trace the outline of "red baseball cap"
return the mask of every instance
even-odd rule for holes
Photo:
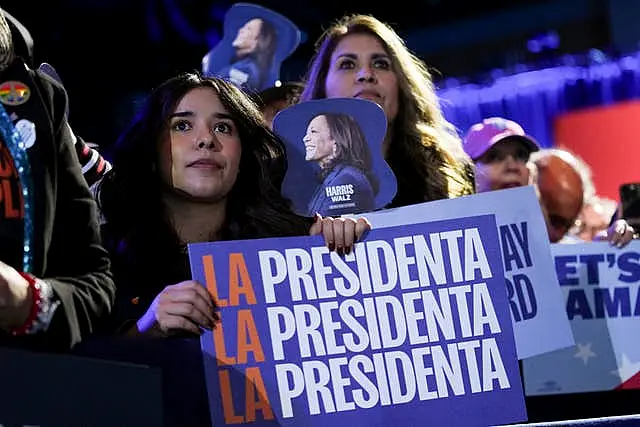
[[[499,117],[492,117],[474,125],[470,128],[463,141],[463,147],[466,153],[475,161],[490,149],[494,145],[507,137],[514,137],[520,140],[531,152],[538,151],[540,148],[538,143],[531,137],[525,134],[524,130],[520,125],[513,121]]]

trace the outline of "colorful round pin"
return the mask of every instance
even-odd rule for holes
[[[12,106],[16,106],[26,103],[32,93],[29,87],[21,82],[17,81],[7,81],[0,84],[0,102],[5,105]]]

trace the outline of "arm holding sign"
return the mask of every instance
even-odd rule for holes
[[[621,219],[615,221],[605,232],[597,234],[594,239],[594,241],[608,241],[611,245],[622,248],[632,241],[637,235],[635,228],[628,224],[626,220],[622,219]]]
[[[325,242],[329,250],[335,250],[339,253],[349,254],[353,248],[354,243],[359,240],[371,229],[371,225],[366,218],[361,217],[356,220],[349,218],[333,218],[329,217],[323,218],[317,213],[316,220],[310,230],[309,234],[314,235],[323,234]]]
[[[128,334],[133,336],[139,334],[155,337],[166,337],[184,331],[197,335],[202,333],[202,328],[211,330],[219,320],[219,316],[216,311],[217,305],[204,286],[192,280],[188,280],[174,285],[167,286],[154,300],[146,312],[136,323],[136,327],[129,330]]]
[[[144,315],[136,322],[135,326],[126,331],[127,335],[133,336],[140,335],[159,338],[173,335],[184,332],[200,335],[204,329],[213,329],[220,318],[217,312],[218,307],[216,302],[204,286],[193,280],[189,280],[173,285],[167,286],[157,295]],[[371,227],[368,221],[364,218],[353,219],[349,218],[323,218],[318,214],[314,223],[309,231],[310,235],[324,235],[326,246],[331,250],[335,250],[339,253],[350,253],[355,242],[361,238]]]
[[[33,290],[28,280],[20,274],[17,270],[1,261],[0,262],[0,327],[6,331],[10,331],[17,328],[26,323],[29,317],[34,300]]]

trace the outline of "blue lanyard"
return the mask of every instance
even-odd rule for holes
[[[23,266],[23,272],[31,272],[33,259],[33,195],[30,165],[25,145],[20,134],[12,123],[8,114],[0,102],[0,133],[11,155],[19,177],[24,205],[24,221]]]

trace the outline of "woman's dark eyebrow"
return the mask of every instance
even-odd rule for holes
[[[190,117],[195,115],[195,113],[191,111],[179,111],[181,112],[177,112],[170,114],[168,118],[170,119],[176,117]]]
[[[385,53],[375,53],[370,56],[374,59],[378,59],[382,58],[385,59],[389,59],[389,55]]]
[[[339,59],[343,57],[346,57],[350,59],[357,59],[357,55],[353,53],[342,53],[335,58],[338,59]]]
[[[358,57],[355,53],[354,53],[347,52],[339,54],[336,58],[336,60],[344,57],[355,60],[359,58]],[[376,52],[371,55],[372,60],[373,59],[378,59],[382,58],[385,59],[389,59],[389,55],[383,52]]]
[[[169,119],[171,119],[175,117],[191,117],[195,116],[195,113],[191,111],[179,111],[169,115]],[[232,116],[226,113],[216,113],[213,115],[217,118],[219,118],[233,120]]]

